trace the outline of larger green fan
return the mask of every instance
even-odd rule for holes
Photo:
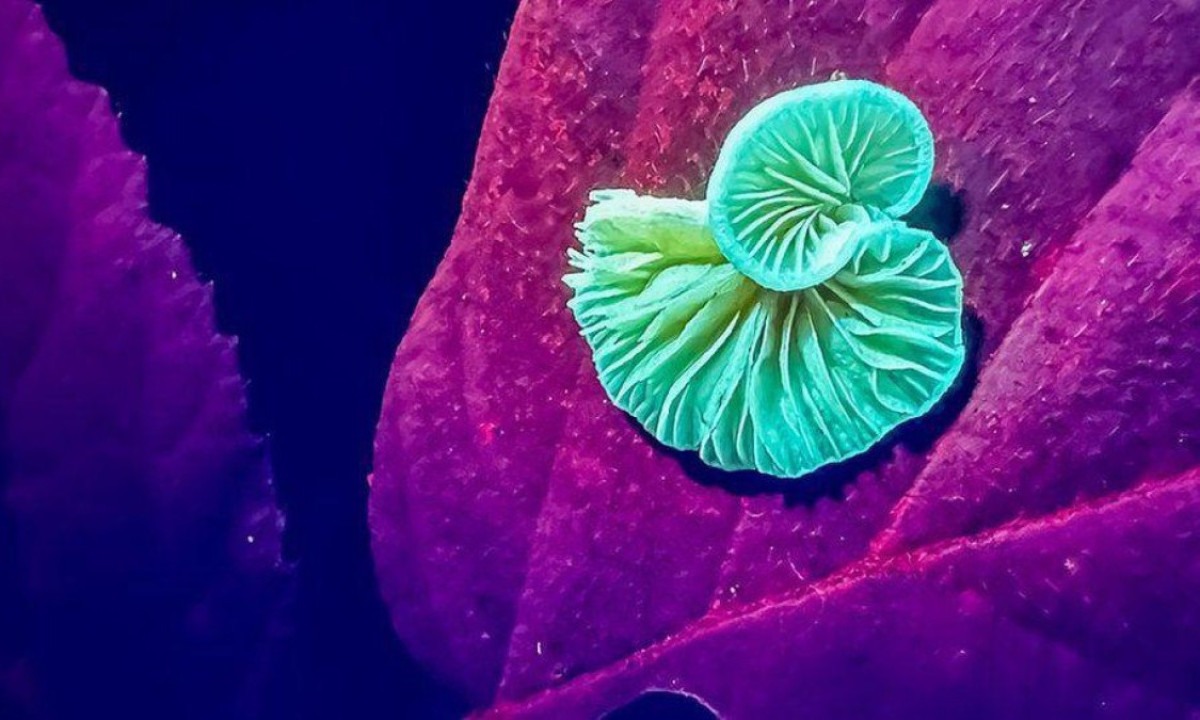
[[[833,225],[814,225],[811,241],[823,265],[820,280],[796,289],[778,290],[760,281],[735,259],[719,235],[714,203],[639,196],[628,190],[597,191],[577,231],[583,248],[569,251],[573,272],[564,279],[576,294],[569,303],[591,348],[599,379],[612,400],[667,446],[698,451],[705,462],[729,470],[751,469],[781,477],[796,477],[866,450],[902,422],[927,412],[952,383],[963,365],[962,280],[945,246],[929,233],[907,227],[891,217],[914,204],[928,179],[928,168],[917,168],[915,184],[903,185],[905,160],[847,133],[837,144],[804,146],[847,149],[872,161],[851,161],[845,168],[852,190],[829,216]],[[885,110],[876,107],[879,85],[842,81],[835,92],[819,86],[807,94],[821,111],[828,97],[839,97],[844,119],[866,115],[840,87],[872,89],[861,100],[876,116],[874,128],[890,128]],[[805,107],[756,128],[770,136],[800,132],[787,124],[804,122],[816,112]],[[751,130],[735,131],[729,142],[755,143]],[[776,190],[795,188],[781,169]],[[871,134],[889,148],[896,134]],[[813,163],[831,161],[829,152],[813,152]],[[837,243],[837,253],[821,254],[820,246]],[[896,161],[891,172],[872,168]],[[759,193],[772,191],[764,179]]]

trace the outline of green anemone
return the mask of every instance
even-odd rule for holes
[[[784,289],[763,281],[722,240],[719,217],[748,218],[754,213],[716,211],[716,197],[747,192],[714,176],[708,202],[649,197],[626,190],[597,191],[577,231],[582,247],[570,249],[567,283],[575,292],[569,304],[591,349],[599,379],[612,401],[667,446],[697,451],[706,463],[729,470],[749,469],[781,477],[797,477],[867,450],[900,423],[926,413],[948,389],[964,363],[962,280],[945,246],[933,236],[893,219],[915,205],[929,180],[932,141],[903,139],[906,129],[927,128],[911,103],[892,91],[861,81],[839,81],[787,93],[758,106],[732,133],[718,164],[737,166],[748,151],[730,145],[769,147],[776,137],[807,138],[789,146],[809,163],[780,164],[775,173],[758,172],[784,189],[815,183],[812,167],[825,168],[821,188],[837,201],[818,210],[830,223],[811,222],[810,249],[799,253],[799,263],[821,263],[814,282]],[[807,142],[816,125],[805,125],[827,114],[830,125],[819,130],[835,140]],[[724,170],[740,178],[739,188],[755,187],[751,170]],[[835,179],[846,192],[833,196]],[[761,193],[770,183],[761,177]]]

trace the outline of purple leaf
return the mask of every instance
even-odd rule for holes
[[[1200,264],[1200,92],[1195,84],[1200,6],[1164,0],[1061,4],[1028,0],[833,0],[818,3],[615,0],[604,3],[527,0],[517,18],[456,236],[397,353],[379,429],[371,506],[377,571],[398,632],[411,652],[481,708],[551,717],[594,717],[657,687],[693,693],[724,717],[893,715],[972,709],[985,716],[1184,716],[1194,703],[1198,616],[1184,600],[1200,578],[1192,531],[1200,442]],[[932,444],[900,443],[842,471],[841,490],[782,495],[744,477],[715,475],[651,442],[607,401],[565,306],[565,251],[591,188],[612,186],[698,198],[726,130],[756,102],[785,88],[828,78],[835,70],[883,82],[913,98],[931,120],[940,158],[935,180],[963,199],[964,224],[950,244],[980,326],[978,386],[963,388],[966,408]]]
[[[898,717],[1075,717],[1191,718],[1198,700],[1194,676],[1200,660],[1195,641],[1200,623],[1193,597],[1200,588],[1200,571],[1180,573],[1176,560],[1200,554],[1200,534],[1178,532],[1200,523],[1200,475],[1194,472],[1139,493],[929,549],[918,555],[855,565],[801,593],[780,597],[747,611],[711,615],[658,644],[563,687],[516,704],[501,704],[489,716],[538,718],[595,717],[653,688],[681,689],[699,697],[721,717],[893,718]],[[1169,546],[1174,560],[1165,562],[1161,552]]]
[[[287,576],[279,557],[280,526],[263,447],[246,429],[244,384],[238,376],[234,341],[215,334],[210,289],[198,282],[181,239],[148,219],[145,196],[145,163],[123,146],[105,93],[70,78],[63,49],[32,2],[0,0],[0,486],[3,490],[0,550],[0,712],[37,717],[236,717],[257,712],[254,692]]]

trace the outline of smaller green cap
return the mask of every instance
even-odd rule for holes
[[[814,287],[836,274],[855,252],[856,231],[846,227],[867,215],[897,218],[916,206],[930,180],[934,164],[933,135],[918,108],[902,94],[866,80],[840,80],[798,88],[775,96],[752,109],[732,130],[721,151],[708,185],[709,221],[717,244],[737,269],[766,288],[784,291]]]

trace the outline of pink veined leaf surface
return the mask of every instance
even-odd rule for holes
[[[1189,0],[830,0],[826,2],[650,0],[526,1],[517,16],[455,237],[397,353],[378,431],[370,516],[378,576],[397,631],[410,651],[488,716],[597,717],[656,687],[694,694],[724,717],[893,717],[911,713],[980,717],[1195,717],[1200,699],[1197,533],[1200,436],[1200,54],[1200,5]],[[931,445],[894,443],[855,466],[841,490],[795,500],[786,492],[748,492],[744,478],[715,476],[652,443],[607,401],[566,305],[565,256],[589,189],[612,186],[698,198],[726,131],[756,102],[785,88],[826,79],[836,71],[885,83],[913,98],[930,119],[939,154],[935,180],[963,200],[963,226],[949,242],[977,322],[977,383],[964,383],[962,402]]]
[[[0,0],[0,491],[0,716],[15,718],[138,717],[206,718],[259,716],[258,693],[288,575],[280,560],[280,518],[273,499],[264,448],[247,430],[244,384],[238,375],[234,342],[214,330],[210,288],[199,283],[181,239],[147,217],[144,161],[124,147],[105,92],[70,78],[65,52],[34,4],[25,0]]]

